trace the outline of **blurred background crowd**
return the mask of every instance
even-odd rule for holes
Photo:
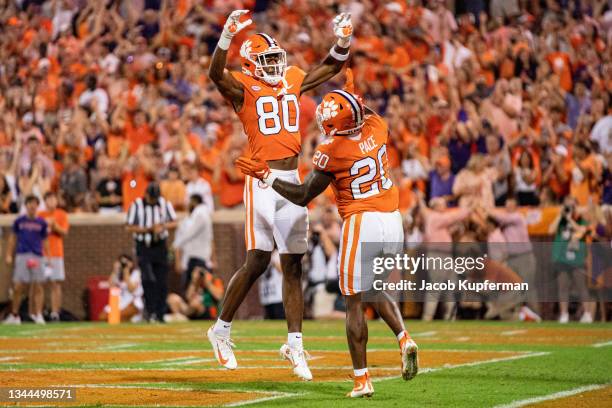
[[[367,103],[387,118],[391,131],[390,155],[395,179],[402,190],[402,210],[415,206],[415,191],[422,191],[428,198],[443,197],[451,205],[476,199],[486,206],[503,205],[509,194],[517,197],[519,205],[550,205],[570,194],[581,205],[611,203],[610,164],[612,150],[610,104],[612,65],[609,43],[612,35],[612,11],[607,1],[432,0],[364,1],[334,0],[241,1],[187,0],[0,0],[0,212],[19,212],[28,193],[42,198],[48,190],[59,192],[61,206],[70,211],[120,211],[141,195],[151,179],[161,181],[163,195],[179,210],[186,209],[191,189],[207,189],[206,197],[216,208],[241,206],[243,180],[232,161],[246,150],[246,141],[238,120],[207,78],[206,69],[226,15],[236,7],[254,10],[255,30],[271,33],[288,52],[289,63],[307,69],[326,56],[331,39],[330,21],[339,10],[351,12],[356,30],[351,61],[357,89]],[[308,171],[310,148],[319,138],[313,118],[318,96],[342,82],[341,77],[301,99],[301,132],[304,140],[303,171]],[[480,191],[474,188],[474,175],[488,186]],[[237,67],[237,46],[232,48],[231,62]],[[244,33],[233,41],[240,45]]]
[[[504,228],[503,214],[496,218],[494,206],[512,213],[518,205],[544,208],[563,205],[562,223],[551,222],[550,235],[570,226],[575,239],[611,240],[612,234],[612,120],[610,99],[612,95],[612,2],[604,0],[320,0],[104,0],[0,0],[0,213],[23,213],[25,196],[38,196],[43,210],[47,191],[57,192],[59,206],[70,212],[123,212],[144,193],[150,181],[158,181],[162,195],[179,211],[189,211],[189,196],[199,195],[208,208],[241,208],[244,178],[233,162],[248,149],[241,123],[207,77],[207,68],[227,14],[236,8],[253,10],[254,30],[271,34],[287,52],[289,64],[307,70],[326,56],[333,39],[330,24],[336,12],[351,12],[355,31],[349,64],[354,72],[356,89],[368,105],[385,117],[390,127],[389,156],[393,179],[400,189],[400,205],[406,219],[408,242],[456,240],[456,223],[479,239],[489,239],[499,226],[511,243],[530,238]],[[314,203],[310,280],[316,285],[328,281],[340,232],[329,190]],[[322,94],[343,84],[341,76],[301,97],[300,127],[303,143],[300,171],[308,173],[312,149],[320,140],[313,114]],[[470,210],[441,226],[427,223],[431,212],[443,213],[448,206]],[[239,33],[230,51],[230,64],[238,69],[238,46],[251,32]],[[278,303],[272,289],[261,289],[271,304]],[[266,278],[276,279],[273,265]]]

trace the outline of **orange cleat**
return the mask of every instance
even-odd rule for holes
[[[405,331],[405,335],[399,341],[400,350],[402,361],[402,366],[401,370],[403,379],[407,381],[413,379],[417,375],[418,371],[418,346],[410,336]]]
[[[370,397],[374,394],[374,390],[369,373],[367,373],[362,376],[354,377],[354,387],[352,391],[346,395],[347,397],[356,398],[366,397]]]

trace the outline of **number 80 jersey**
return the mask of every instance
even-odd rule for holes
[[[244,91],[244,99],[241,109],[237,112],[248,138],[251,155],[267,161],[281,159],[297,155],[301,150],[301,142],[299,130],[299,104],[300,90],[305,74],[302,70],[294,66],[289,66],[285,72],[286,88],[282,93],[284,84],[280,83],[275,88],[253,77],[240,72],[232,72],[233,77],[243,85]]]
[[[332,136],[317,147],[313,157],[313,164],[316,169],[333,175],[332,187],[336,198],[339,213],[343,219],[357,213],[366,212],[393,212],[399,208],[399,194],[398,190],[389,177],[387,149],[388,129],[384,120],[379,115],[371,115],[366,118],[360,135],[356,137],[346,136]]]

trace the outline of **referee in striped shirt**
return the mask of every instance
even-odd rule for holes
[[[167,246],[168,230],[176,228],[176,215],[171,203],[161,197],[159,185],[155,182],[151,182],[147,187],[144,198],[138,198],[130,206],[127,217],[127,230],[133,234],[139,267],[141,271],[145,302],[146,316],[147,320],[151,322],[162,321],[166,305],[168,269],[169,271]]]

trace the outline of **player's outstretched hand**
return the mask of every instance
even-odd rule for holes
[[[338,45],[344,48],[349,47],[350,43],[353,32],[353,27],[350,13],[341,13],[334,18],[333,23],[334,34],[338,39]]]
[[[252,23],[251,19],[241,22],[240,19],[241,17],[249,12],[249,10],[234,10],[228,17],[224,26],[221,38],[226,40],[229,43],[234,36],[239,32]]]
[[[240,157],[236,160],[236,166],[246,175],[256,178],[260,180],[265,181],[270,174],[270,169],[267,163],[261,159],[255,158],[249,158],[244,156]]]

